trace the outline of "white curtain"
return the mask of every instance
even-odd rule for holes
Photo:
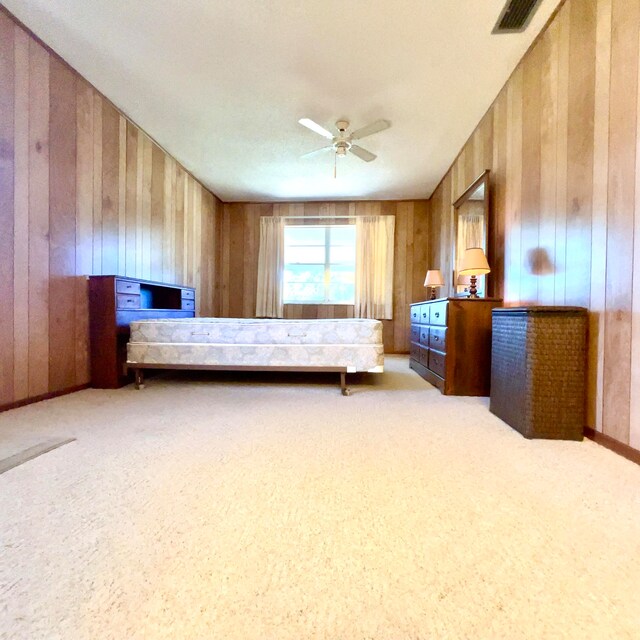
[[[393,319],[393,282],[394,238],[395,216],[356,216],[356,272],[355,305],[354,313],[356,317],[383,319]]]
[[[280,216],[260,217],[260,238],[258,262],[256,317],[283,318],[283,300],[284,250],[284,231],[285,221]]]

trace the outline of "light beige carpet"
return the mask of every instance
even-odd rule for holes
[[[408,369],[407,358],[386,358],[388,371],[377,385],[355,385],[352,397],[342,397],[335,384],[294,384],[289,381],[236,383],[218,375],[215,382],[182,378],[152,380],[145,390],[89,391],[0,414],[0,439],[19,439],[21,433],[77,437],[76,441],[0,475],[0,639],[329,639],[640,638],[640,468],[593,443],[527,441],[488,412],[486,399],[445,398]]]

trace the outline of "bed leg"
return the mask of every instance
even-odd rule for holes
[[[346,372],[340,372],[340,378],[341,392],[343,396],[349,396],[351,395],[351,391],[346,385]]]
[[[144,374],[142,369],[138,368],[137,367],[134,371],[135,379],[135,389],[139,390],[140,389],[144,389]]]

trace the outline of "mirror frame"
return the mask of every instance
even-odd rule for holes
[[[451,279],[452,295],[457,297],[456,282],[456,270],[455,268],[457,257],[458,209],[469,200],[471,195],[482,185],[484,185],[484,195],[485,234],[486,242],[485,253],[490,266],[493,270],[490,232],[491,228],[490,207],[490,171],[488,168],[470,184],[459,198],[453,203],[452,212],[453,217],[452,226],[452,260]],[[487,274],[485,282],[485,289],[484,298],[491,297],[493,291],[491,274]]]

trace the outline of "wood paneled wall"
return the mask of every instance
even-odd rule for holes
[[[219,201],[91,86],[4,13],[0,11],[0,406],[82,385],[89,382],[87,274],[117,274],[196,286],[200,313],[213,313],[215,229]]]
[[[384,335],[385,351],[391,353],[407,352],[409,347],[409,303],[425,299],[424,279],[427,267],[428,201],[368,201],[364,202],[323,202],[260,204],[224,204],[220,228],[218,273],[220,277],[215,306],[224,317],[255,317],[256,289],[260,217],[273,215],[294,216],[395,215],[394,299],[393,320],[384,321]],[[353,317],[353,305],[285,305],[285,316],[291,318],[330,318]]]
[[[483,169],[492,169],[492,276],[496,294],[504,297],[507,305],[530,304],[580,305],[590,308],[590,333],[588,426],[640,450],[640,300],[640,203],[639,68],[640,0],[567,0],[541,37],[523,59],[433,195],[431,236],[434,264],[450,272],[451,203]]]

